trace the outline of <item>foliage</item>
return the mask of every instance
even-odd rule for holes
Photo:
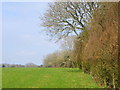
[[[74,53],[77,58],[74,59],[79,63],[80,63],[79,65],[84,71],[85,72],[89,73],[94,76],[95,81],[101,85],[103,86],[115,88],[116,87],[118,87],[118,42],[117,38],[118,28],[118,20],[117,22],[118,16],[118,3],[100,3],[101,5],[99,9],[97,9],[93,15],[93,17],[91,20],[89,26],[88,24],[89,31],[87,35],[85,33],[81,33],[80,35],[80,39],[75,41]],[[109,18],[110,17],[112,18]]]
[[[70,51],[58,51],[60,52],[55,52],[51,54],[50,54],[47,56],[46,57],[44,60],[44,66],[47,67],[73,67],[72,62],[70,56]]]
[[[27,63],[26,65],[16,64],[1,64],[0,67],[6,68],[9,67],[23,67],[21,68],[26,67],[43,67],[43,65],[37,65],[33,63]]]

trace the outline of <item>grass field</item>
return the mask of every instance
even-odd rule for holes
[[[93,81],[91,76],[87,74],[83,73],[83,72],[76,68],[72,69],[74,68],[3,68],[2,71],[2,87],[5,88],[99,88],[99,86]]]

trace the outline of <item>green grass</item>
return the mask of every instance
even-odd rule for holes
[[[5,88],[101,88],[93,81],[91,76],[82,72],[82,71],[77,68],[3,68],[2,71],[2,87]]]

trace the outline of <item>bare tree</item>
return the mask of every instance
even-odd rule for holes
[[[72,51],[74,46],[74,41],[76,37],[77,36],[69,36],[60,40],[60,45],[61,49],[69,51]]]
[[[92,16],[92,14],[94,11],[98,6],[99,5],[93,2],[54,2],[56,3],[51,3],[49,4],[49,8],[42,19],[42,22],[43,20],[42,26],[47,27],[46,31],[48,35],[52,36],[50,37],[54,37],[56,38],[57,36],[57,39],[61,39],[62,37],[66,37],[70,35],[74,35],[78,36],[81,31],[84,31],[88,21],[89,21]]]

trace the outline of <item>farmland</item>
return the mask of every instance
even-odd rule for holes
[[[2,87],[5,88],[99,88],[99,87],[94,81],[90,75],[86,74],[82,71],[77,68],[3,68],[2,71]]]

